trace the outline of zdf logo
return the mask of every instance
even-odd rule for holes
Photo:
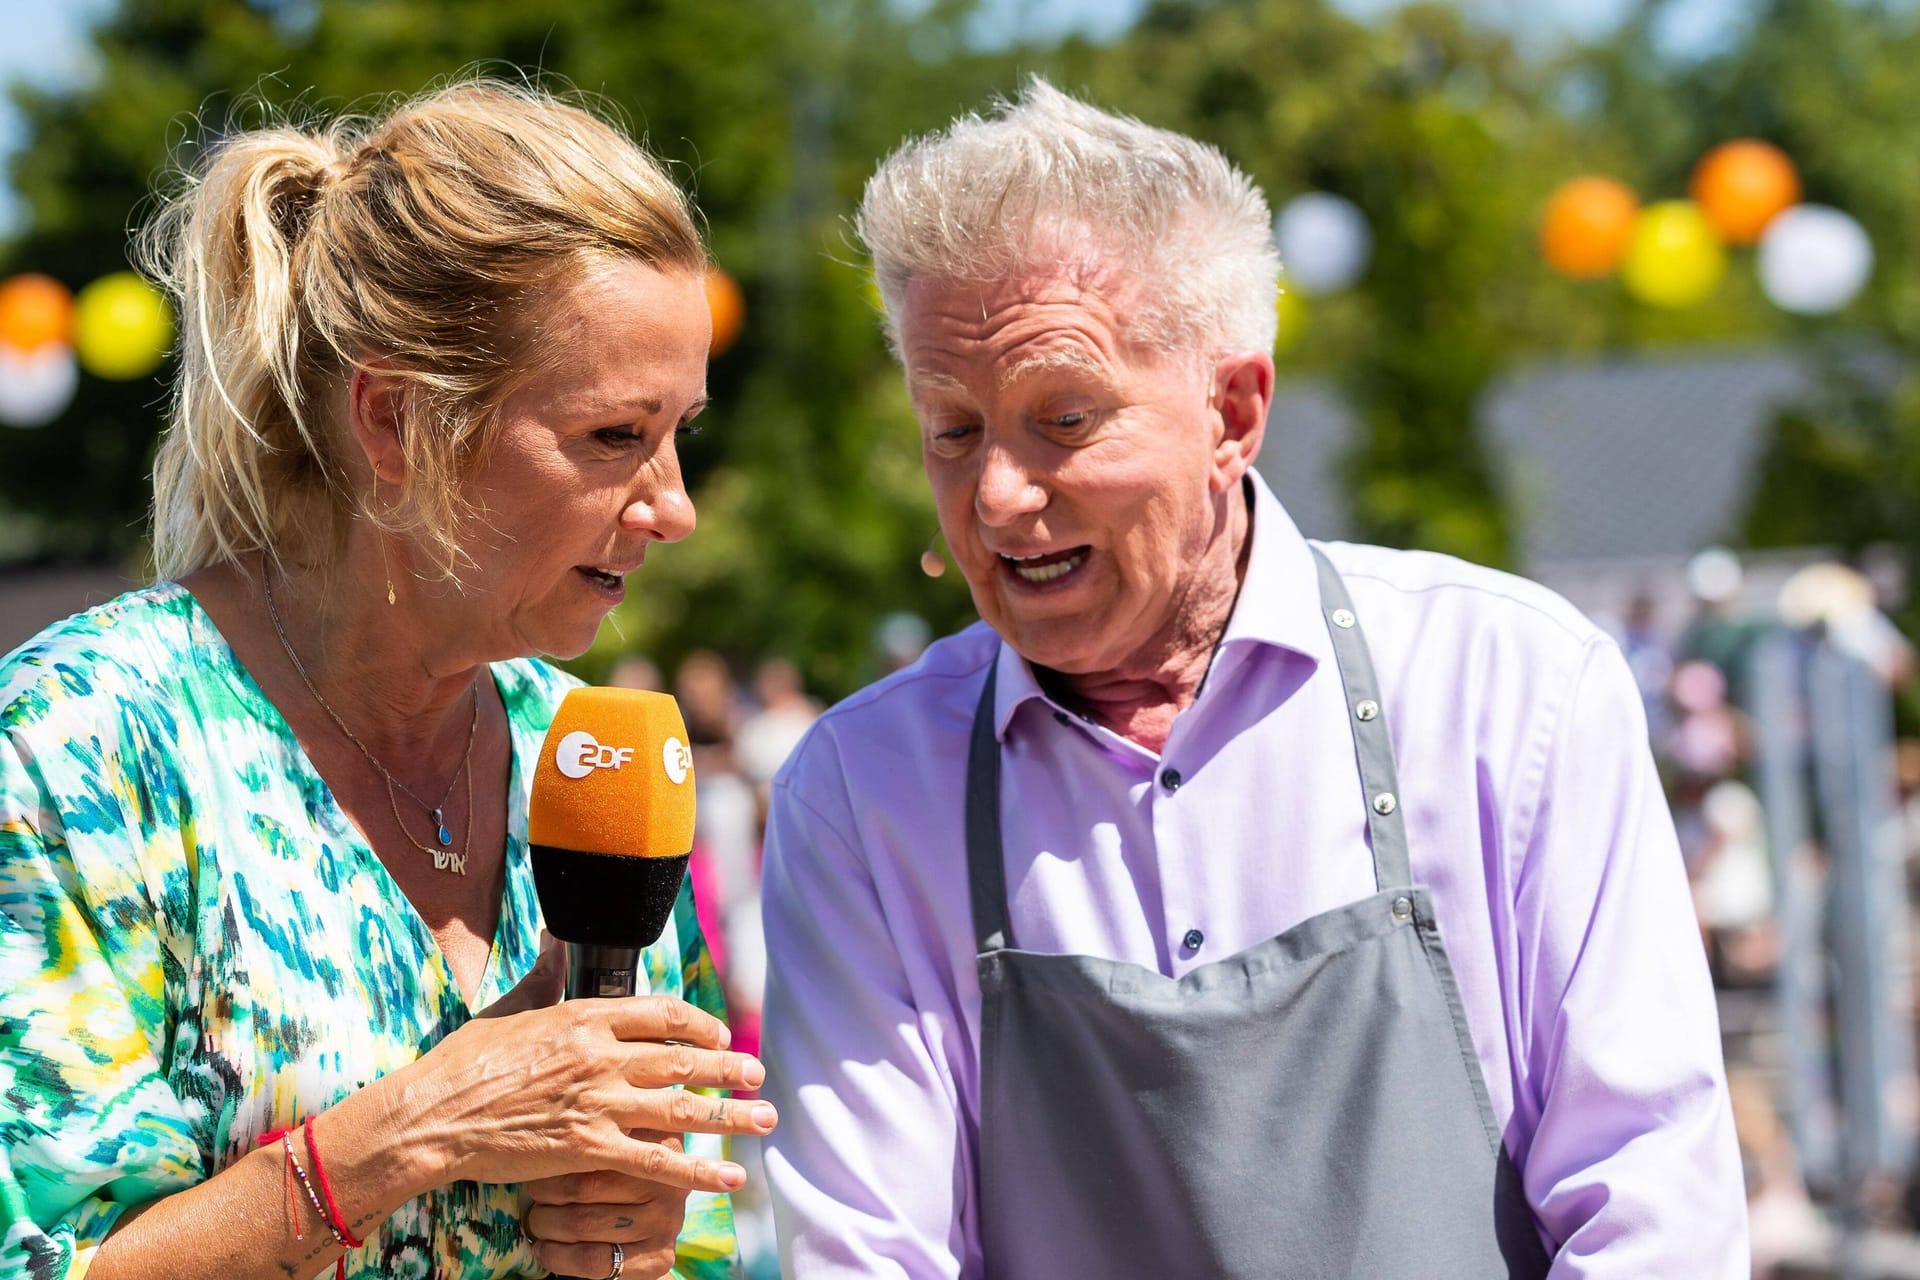
[[[685,782],[692,765],[692,757],[689,748],[676,737],[669,736],[663,744],[662,757],[663,768],[670,780],[677,785]]]
[[[555,764],[561,774],[571,779],[583,779],[598,768],[618,769],[633,757],[633,748],[601,745],[589,732],[576,731],[563,736],[556,749]]]

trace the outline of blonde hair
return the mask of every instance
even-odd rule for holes
[[[145,266],[171,292],[180,314],[180,363],[170,420],[154,465],[154,557],[162,579],[262,551],[277,558],[289,535],[320,522],[337,540],[355,516],[418,541],[449,578],[460,567],[461,478],[489,444],[501,400],[549,358],[526,314],[529,302],[598,262],[630,258],[664,270],[702,271],[707,258],[687,199],[658,163],[620,130],[587,111],[535,88],[473,78],[426,93],[372,118],[346,116],[312,129],[273,126],[230,136],[192,173],[141,234]],[[379,506],[350,482],[346,436],[330,409],[353,369],[374,367],[407,382],[400,438],[407,468],[397,501]]]
[[[895,352],[902,302],[911,278],[991,282],[1058,260],[1060,230],[1079,228],[1090,237],[1088,265],[1110,270],[1135,294],[1128,338],[1165,351],[1271,350],[1275,337],[1278,264],[1266,201],[1257,186],[1215,147],[1099,109],[1066,95],[1038,76],[1029,78],[1017,100],[995,99],[990,117],[968,114],[938,133],[910,140],[884,160],[866,186],[856,221],[857,234],[869,249]]]

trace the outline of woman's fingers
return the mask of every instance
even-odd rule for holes
[[[605,1277],[613,1273],[613,1246],[610,1242],[566,1243],[539,1241],[532,1248],[539,1265],[556,1276]],[[622,1248],[621,1280],[657,1280],[670,1272],[676,1258],[671,1242],[657,1247]]]
[[[523,1218],[525,1233],[537,1240],[567,1243],[619,1241],[630,1246],[641,1242],[670,1243],[678,1237],[685,1215],[686,1191],[671,1191],[654,1184],[649,1187],[651,1198],[643,1202],[606,1204],[534,1204]]]
[[[626,1077],[629,1083],[644,1088],[681,1087],[756,1090],[764,1081],[764,1068],[758,1060],[747,1055],[677,1043],[638,1043],[627,1046]]]
[[[729,1193],[744,1185],[746,1173],[743,1167],[730,1161],[690,1155],[656,1142],[626,1140],[603,1163],[614,1171],[646,1181],[684,1190]]]
[[[634,1108],[625,1121],[629,1128],[641,1127],[669,1132],[759,1136],[770,1133],[777,1123],[777,1112],[771,1104],[760,1100],[734,1100],[686,1090],[644,1090],[636,1096]]]
[[[605,1013],[609,1026],[617,1038],[628,1041],[672,1041],[707,1049],[724,1050],[730,1046],[731,1034],[725,1023],[681,999],[651,994],[591,1002]]]
[[[522,1188],[534,1205],[599,1204],[644,1204],[661,1197],[684,1199],[684,1192],[678,1188],[669,1188],[623,1173],[605,1169],[538,1179],[527,1183]],[[648,1135],[677,1153],[682,1150],[679,1137]]]

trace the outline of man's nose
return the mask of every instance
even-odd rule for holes
[[[988,526],[1003,526],[1042,509],[1047,502],[1047,493],[1034,469],[1012,449],[1000,444],[991,444],[983,452],[975,500],[976,512],[980,520]]]

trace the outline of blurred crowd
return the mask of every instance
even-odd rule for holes
[[[757,1055],[766,970],[760,894],[761,842],[773,778],[823,708],[807,691],[799,667],[785,656],[766,657],[742,670],[715,651],[702,649],[687,653],[673,670],[670,685],[652,659],[635,654],[617,660],[606,680],[612,686],[672,692],[679,704],[690,736],[697,796],[696,841],[689,864],[698,916],[726,995],[734,1049]],[[750,1280],[780,1275],[757,1142],[740,1140],[732,1154],[754,1173],[734,1200],[743,1266]],[[932,637],[927,622],[908,612],[883,617],[874,635],[875,662],[882,676],[914,662]]]
[[[1790,1121],[1782,1029],[1775,997],[1785,964],[1827,964],[1827,957],[1796,956],[1784,945],[1778,888],[1797,856],[1824,882],[1826,857],[1817,849],[1784,852],[1770,845],[1755,726],[1754,652],[1767,636],[1790,632],[1819,639],[1867,668],[1892,700],[1916,680],[1916,651],[1887,615],[1893,605],[1867,575],[1848,565],[1826,561],[1801,568],[1765,599],[1751,587],[1735,554],[1715,547],[1694,556],[1686,571],[1688,603],[1684,617],[1663,619],[1653,594],[1636,594],[1610,623],[1640,689],[1654,752],[1671,805],[1703,941],[1720,1000],[1730,1089],[1748,1182],[1756,1278],[1787,1274],[1792,1261],[1831,1254],[1841,1188],[1809,1181]],[[1884,773],[1889,787],[1897,786],[1899,839],[1908,872],[1908,915],[1920,920],[1920,742],[1902,738],[1890,743]],[[1881,1169],[1860,1190],[1864,1224],[1911,1233],[1920,1203],[1913,1180]]]

